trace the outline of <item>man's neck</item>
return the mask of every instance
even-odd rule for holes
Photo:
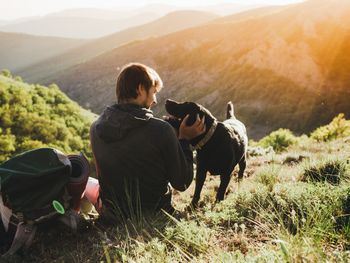
[[[120,102],[117,103],[120,104],[131,104],[136,105],[140,107],[144,107],[143,106],[140,102],[135,99],[127,99],[129,100],[124,100]]]

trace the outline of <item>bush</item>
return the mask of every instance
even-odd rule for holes
[[[265,169],[265,167],[258,171],[257,174],[256,180],[267,187],[268,191],[272,192],[274,186],[278,181],[278,177],[280,170],[278,167],[274,166],[269,166],[267,167]]]
[[[181,248],[182,251],[186,251],[187,253],[195,255],[199,255],[200,253],[204,253],[208,250],[209,246],[209,240],[212,233],[211,229],[207,228],[204,223],[198,223],[198,224],[194,221],[180,221],[174,226],[170,226],[165,229],[165,238],[171,242],[175,247]]]
[[[293,145],[297,143],[297,138],[289,129],[280,129],[271,133],[267,136],[260,140],[259,143],[262,146],[266,148],[270,146],[277,152],[281,152],[288,148],[291,145]]]
[[[305,168],[304,173],[301,179],[302,181],[321,182],[328,182],[332,184],[339,184],[341,179],[346,176],[345,175],[346,169],[346,165],[344,161],[338,160],[325,160],[327,161],[322,161]]]
[[[259,146],[249,146],[247,151],[248,155],[248,156],[252,157],[257,156],[264,156],[269,154],[273,154],[275,153],[272,147],[273,146],[270,146],[266,148]]]
[[[324,142],[333,140],[339,138],[345,137],[349,135],[350,135],[350,121],[345,119],[343,113],[341,113],[333,119],[332,122],[325,126],[320,127],[315,130],[315,131],[311,133],[310,137],[315,140],[318,141],[324,141]]]
[[[11,74],[10,70],[6,69],[4,69],[1,71],[1,75],[5,77],[12,78],[12,74]]]

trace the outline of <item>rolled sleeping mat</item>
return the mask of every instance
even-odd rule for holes
[[[86,185],[89,177],[90,169],[89,163],[85,156],[81,153],[77,155],[72,154],[67,156],[70,161],[72,166],[72,169],[69,181],[67,187],[68,192],[72,198],[71,201],[71,206],[74,210],[79,211],[80,209],[80,203],[85,191]]]

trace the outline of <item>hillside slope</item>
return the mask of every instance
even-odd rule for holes
[[[341,54],[348,54],[347,47],[350,25],[350,2],[343,0],[328,0],[316,1],[312,0],[285,8],[277,12],[251,19],[242,20],[231,17],[232,22],[228,19],[185,30],[154,39],[132,43],[126,45],[69,69],[51,80],[57,83],[69,96],[98,113],[105,105],[114,102],[115,78],[121,66],[131,61],[139,61],[152,66],[161,73],[166,87],[160,94],[160,105],[164,98],[168,97],[179,100],[194,100],[206,106],[219,118],[223,118],[227,101],[231,99],[236,106],[237,115],[247,124],[251,137],[258,138],[279,127],[289,128],[299,133],[307,132],[318,126],[328,122],[339,112],[345,112],[347,117],[350,113],[348,80],[350,67],[349,60]],[[161,105],[154,110],[161,115],[165,112]]]
[[[205,23],[218,17],[218,16],[207,12],[191,11],[177,11],[164,16],[152,22],[139,26],[127,29],[122,31],[90,42],[75,49],[69,51],[64,54],[51,59],[46,60],[36,64],[33,64],[28,67],[17,72],[16,73],[22,76],[26,81],[36,83],[49,82],[50,79],[55,78],[56,73],[69,67],[86,61],[100,54],[111,50],[129,42],[164,35],[187,28],[196,26]]]
[[[61,54],[86,42],[86,40],[72,39],[52,37],[42,37],[24,34],[0,32],[0,70],[6,68],[12,71],[20,70],[20,68],[29,66],[38,62]]]

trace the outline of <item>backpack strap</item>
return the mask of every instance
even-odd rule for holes
[[[23,249],[27,250],[32,243],[37,229],[37,224],[52,218],[57,217],[59,220],[70,228],[71,228],[74,233],[77,231],[79,221],[80,221],[78,214],[74,214],[72,210],[67,208],[69,208],[69,202],[71,198],[66,189],[63,196],[62,201],[65,209],[67,209],[64,215],[59,215],[57,211],[54,210],[51,204],[40,209],[33,211],[24,213],[22,212],[15,212],[11,215],[10,219],[9,226],[11,226],[11,230],[9,229],[13,234],[7,233],[12,236],[14,234],[11,245],[8,251],[0,257],[6,257],[15,254],[18,250]]]
[[[12,225],[16,225],[16,229],[14,237],[10,247],[8,251],[3,255],[0,258],[4,258],[15,254],[18,250],[22,249],[27,250],[31,245],[35,236],[37,229],[37,223],[40,221],[32,221],[24,222],[18,212],[17,216],[11,216],[10,223]],[[64,215],[60,215],[57,219],[58,220],[71,229],[73,233],[76,233],[80,224],[82,220],[81,216],[77,212],[72,209],[68,209]],[[41,222],[41,217],[40,220]]]
[[[75,211],[73,209],[69,209],[69,210],[65,212],[65,214],[58,217],[58,220],[62,223],[67,226],[71,229],[73,233],[76,233],[80,224],[82,220],[81,216]]]
[[[28,249],[31,244],[32,244],[37,228],[37,226],[33,224],[21,222],[19,224],[18,222],[16,233],[10,248],[2,257],[5,257],[13,255],[21,248]]]

